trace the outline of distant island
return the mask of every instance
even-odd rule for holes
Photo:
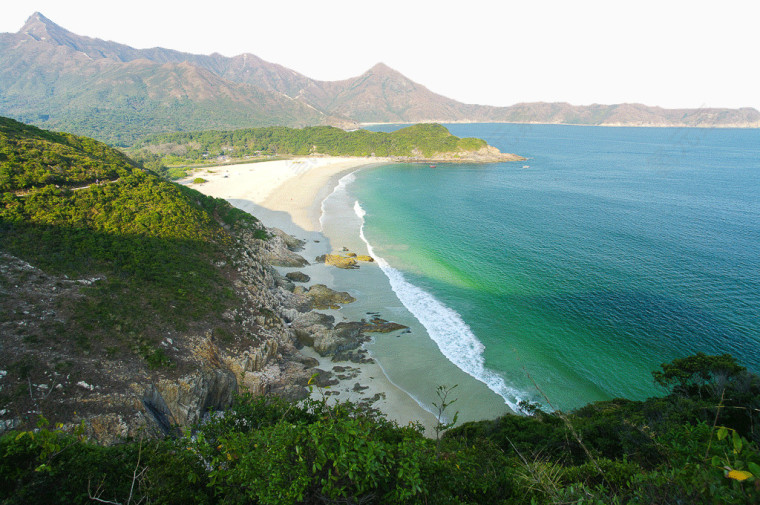
[[[360,123],[489,122],[542,123],[614,126],[731,127],[760,128],[760,112],[752,108],[730,109],[665,109],[638,104],[592,105],[577,106],[564,103],[523,103],[506,107],[466,104],[441,96],[381,63],[357,77],[339,81],[319,81],[248,53],[229,58],[218,54],[198,55],[162,48],[137,49],[119,43],[77,35],[55,24],[40,13],[34,13],[17,33],[0,33],[0,114],[39,126],[85,135],[122,147],[132,145],[146,135],[163,132],[279,126],[299,127],[325,125],[355,130]]]

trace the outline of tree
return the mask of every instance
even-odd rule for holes
[[[694,355],[674,360],[673,362],[661,364],[662,370],[651,372],[656,383],[670,389],[673,393],[677,393],[689,396],[697,394],[701,397],[709,385],[713,385],[719,381],[730,381],[746,370],[746,368],[738,364],[730,354],[714,355],[708,355],[701,352]]]

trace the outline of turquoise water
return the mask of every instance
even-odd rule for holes
[[[387,262],[386,273],[403,304],[420,320],[445,356],[463,370],[486,383],[510,404],[524,398],[545,403],[539,387],[556,408],[570,409],[591,401],[620,397],[639,399],[661,392],[652,384],[651,373],[659,364],[695,352],[730,353],[755,372],[760,372],[760,130],[739,130],[583,127],[546,125],[471,124],[446,126],[458,137],[481,137],[502,150],[527,156],[529,161],[486,165],[440,164],[435,169],[423,164],[395,164],[358,172],[349,188],[364,219],[363,234],[375,255]],[[395,127],[378,126],[370,129],[387,131]]]

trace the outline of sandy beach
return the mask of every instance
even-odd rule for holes
[[[311,262],[316,255],[334,251],[340,244],[330,245],[330,239],[323,235],[320,220],[323,201],[330,195],[342,176],[367,166],[389,161],[377,158],[301,158],[255,163],[218,166],[197,170],[188,178],[181,182],[208,195],[226,199],[235,206],[258,217],[266,226],[279,228],[307,242],[301,254]],[[349,401],[370,403],[400,425],[416,422],[423,424],[427,436],[433,436],[436,418],[407,393],[393,384],[385,374],[379,363],[332,362],[329,357],[322,357],[310,348],[304,348],[301,353],[318,359],[321,369],[331,371],[340,382],[327,389],[314,391],[315,396],[327,395],[330,401]],[[313,264],[301,269],[313,278],[309,284],[322,283],[333,285],[335,268],[320,264]],[[334,316],[337,321],[349,320],[344,309],[323,311]],[[191,181],[199,177],[207,182],[196,184]]]
[[[330,182],[363,166],[386,162],[381,158],[356,158],[320,157],[318,158],[299,158],[256,163],[224,165],[197,170],[192,177],[181,182],[208,195],[229,200],[237,207],[258,216],[255,211],[260,207],[273,212],[283,212],[287,214],[294,225],[304,231],[320,232],[321,202],[327,197],[334,187]],[[207,181],[201,184],[194,184],[190,181],[195,178],[201,178]],[[264,221],[267,226],[280,226]]]

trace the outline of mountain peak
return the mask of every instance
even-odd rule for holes
[[[384,74],[398,74],[398,72],[385,64],[381,62],[379,62],[370,69],[367,73]]]
[[[54,39],[58,36],[69,33],[64,29],[56,24],[39,12],[34,12],[27,20],[24,26],[19,31],[19,33],[26,34],[38,40]]]

